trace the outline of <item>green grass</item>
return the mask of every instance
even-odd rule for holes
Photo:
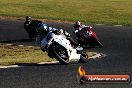
[[[42,52],[38,46],[31,47],[23,46],[19,47],[21,46],[14,46],[16,45],[11,46],[3,44],[1,45],[0,46],[0,65],[9,65],[21,63],[36,63],[48,61],[52,61],[56,59],[49,58],[46,52]]]
[[[29,15],[36,18],[42,18],[52,20],[61,20],[74,21],[79,20],[86,23],[92,23],[115,24],[132,25],[132,9],[131,11],[132,5],[132,0],[0,0],[0,16],[7,16],[24,17],[28,15]]]

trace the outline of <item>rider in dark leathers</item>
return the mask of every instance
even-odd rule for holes
[[[42,38],[45,37],[46,33],[44,30],[48,28],[47,27],[45,23],[41,21],[37,20],[32,20],[32,19],[29,15],[28,17],[27,15],[26,20],[24,23],[24,27],[28,34],[29,34],[29,38],[31,38],[31,39],[35,37],[35,39],[38,35]]]

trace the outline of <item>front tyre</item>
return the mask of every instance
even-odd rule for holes
[[[62,46],[56,43],[55,43],[52,48],[53,50],[53,52],[56,57],[55,58],[62,64],[69,64],[69,57],[66,49]]]

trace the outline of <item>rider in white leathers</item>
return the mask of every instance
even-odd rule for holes
[[[48,36],[46,36],[48,41],[47,45],[46,46],[45,48],[44,44],[45,46],[44,42],[45,44],[44,39],[41,40],[41,44],[40,45],[42,50],[45,51],[45,49],[47,49],[51,43],[51,41],[52,41],[54,36],[56,35],[60,35],[61,33],[62,36],[66,36],[64,37],[69,40],[71,44],[72,45],[76,47],[77,47],[80,45],[74,41],[70,36],[70,34],[65,31],[61,30],[63,29],[59,29],[48,27],[50,28],[46,27],[48,28],[44,27],[47,28],[42,30],[46,30],[44,31],[48,33],[46,34],[49,35],[50,35],[48,39]]]

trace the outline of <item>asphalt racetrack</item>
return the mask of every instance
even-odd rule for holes
[[[76,64],[62,65],[58,64],[40,65],[35,64],[31,65],[26,65],[22,64],[19,68],[14,68],[0,69],[0,88],[132,88],[132,83],[119,83],[107,84],[95,83],[89,84],[89,83],[81,85],[78,83],[76,75],[77,75],[78,67],[81,65],[86,70],[86,74],[128,74],[132,77],[132,27],[117,26],[93,25],[92,25],[94,29],[104,46],[104,48],[91,48],[86,50],[89,51],[94,51],[105,54],[107,56],[100,58],[98,58],[94,60],[89,60],[89,62],[85,64]],[[14,41],[28,41],[28,36],[23,27],[23,20],[0,20],[0,41],[8,42],[10,43]],[[63,23],[47,22],[47,25],[52,27],[61,28],[66,30],[71,33],[72,33],[72,24],[67,23]]]

